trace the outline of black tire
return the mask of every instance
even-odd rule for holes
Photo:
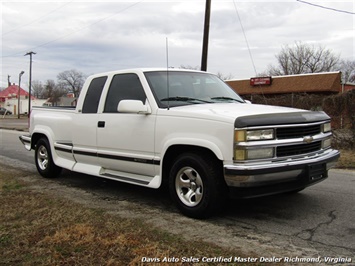
[[[41,176],[45,177],[46,178],[54,178],[58,176],[61,172],[62,168],[57,166],[54,164],[52,155],[49,143],[47,138],[40,138],[36,144],[35,151],[35,161],[36,167]]]
[[[226,197],[226,185],[223,178],[222,165],[212,156],[204,156],[193,153],[186,153],[179,156],[174,163],[170,171],[169,178],[169,191],[172,198],[179,210],[185,215],[189,217],[201,219],[207,218],[215,213],[218,207],[222,204]]]

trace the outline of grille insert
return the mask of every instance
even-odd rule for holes
[[[317,141],[309,144],[301,144],[297,145],[283,146],[277,147],[277,149],[276,156],[279,157],[291,156],[305,154],[313,152],[315,152],[321,149],[321,141]]]
[[[312,136],[320,133],[321,131],[321,125],[310,125],[312,126],[292,127],[282,128],[278,128],[276,131],[276,135],[277,139],[283,139],[298,138],[306,136]]]

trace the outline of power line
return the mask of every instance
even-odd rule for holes
[[[13,32],[19,29],[20,28],[26,27],[35,23],[42,20],[44,18],[55,12],[69,4],[73,2],[75,0],[70,1],[72,2],[68,2],[53,10],[49,12],[43,16],[34,20],[30,21],[30,22],[23,25],[20,25],[2,34],[2,36],[4,36]]]
[[[252,64],[254,69],[255,75],[257,75],[257,72],[253,57],[251,51],[246,34],[242,23],[241,18],[238,11],[235,1],[236,0],[233,0],[233,2],[238,19],[240,23],[241,27],[244,37],[247,47]]]
[[[342,10],[337,9],[323,6],[321,5],[319,5],[312,3],[300,0],[295,0],[301,3],[307,4],[313,6],[329,10],[333,11],[340,12],[348,14],[355,15],[355,13],[353,12]]]
[[[233,0],[233,2],[235,9],[237,15],[239,20],[244,37],[248,50],[249,54],[251,60],[255,75],[256,76],[258,75],[254,60],[252,54],[248,41],[245,31],[245,30],[242,23],[241,18],[239,14],[237,6],[235,2],[235,0]],[[260,85],[262,95],[265,102],[265,104],[267,104],[267,100],[265,96],[264,91]]]

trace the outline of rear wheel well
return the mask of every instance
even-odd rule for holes
[[[36,138],[35,153],[35,159],[36,167],[38,171],[43,177],[48,178],[52,178],[56,177],[61,173],[62,169],[63,168],[59,167],[54,163],[50,145],[48,138],[44,135],[38,134],[42,137],[37,140]]]
[[[219,169],[223,169],[223,165],[222,161],[218,159],[214,153],[210,150],[206,148],[198,146],[188,145],[174,145],[170,147],[169,147],[164,156],[163,160],[162,175],[162,179],[163,185],[167,185],[166,184],[168,180],[170,170],[176,158],[183,153],[192,153],[206,157],[209,157],[216,161],[219,165]]]
[[[35,149],[37,142],[42,138],[46,138],[48,140],[47,136],[44,134],[38,133],[36,133],[32,135],[31,140],[31,149]]]

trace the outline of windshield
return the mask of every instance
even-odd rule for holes
[[[216,76],[206,73],[180,71],[156,71],[152,72],[146,72],[145,75],[150,86],[153,92],[159,107],[163,108],[170,107],[193,104],[214,103],[228,102],[241,103],[245,103],[243,99],[231,88]]]

